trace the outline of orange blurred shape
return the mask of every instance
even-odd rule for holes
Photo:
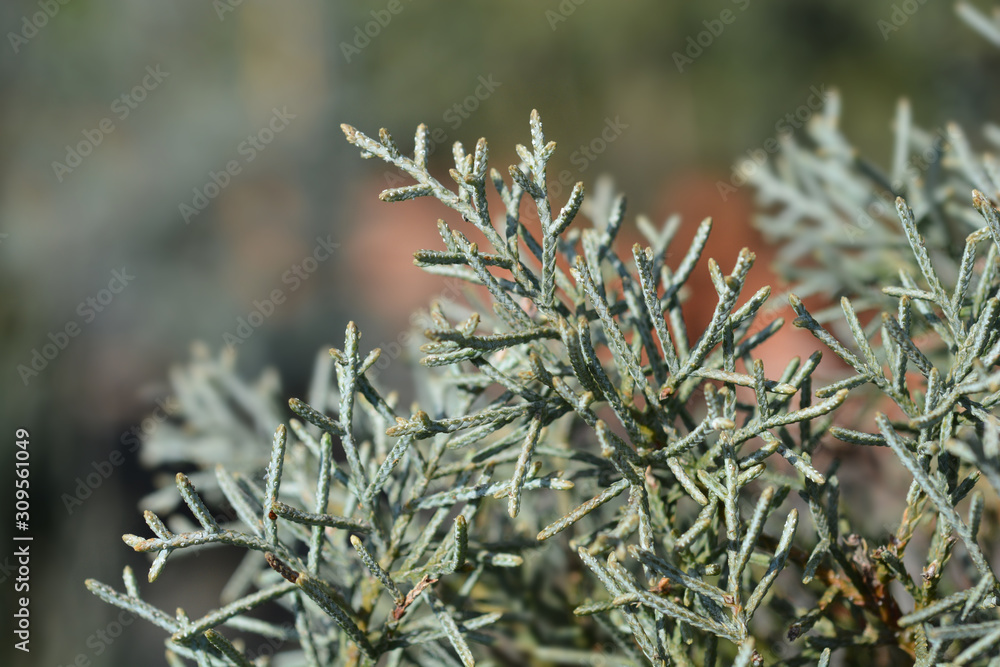
[[[718,299],[707,266],[709,257],[716,260],[724,274],[730,273],[742,248],[747,247],[757,256],[738,301],[742,304],[764,285],[771,285],[771,296],[759,314],[753,330],[758,331],[778,317],[785,318],[785,327],[756,350],[754,356],[763,359],[769,378],[778,376],[793,356],[807,357],[818,347],[810,333],[796,329],[789,324],[795,316],[787,302],[788,288],[770,267],[775,254],[751,223],[753,204],[749,187],[730,194],[725,202],[719,197],[713,173],[693,173],[674,179],[663,188],[662,211],[652,220],[662,222],[671,212],[682,215],[682,227],[668,249],[667,265],[675,269],[682,260],[701,221],[711,215],[714,225],[704,251],[687,284],[683,308],[689,335],[694,342],[710,321]],[[444,278],[426,272],[413,265],[413,253],[421,249],[444,249],[435,221],[440,218],[487,250],[489,246],[477,229],[431,197],[386,205],[374,196],[384,185],[379,178],[359,189],[358,225],[346,246],[347,274],[358,278],[351,287],[354,297],[368,310],[368,314],[393,331],[407,328],[411,311],[424,307],[444,289]],[[621,230],[615,246],[624,258],[630,257],[633,243],[647,244],[630,216]],[[525,197],[522,213],[526,225],[538,239],[538,225],[531,202]],[[490,199],[497,227],[503,219],[498,197]],[[587,222],[576,221],[571,229]],[[829,354],[824,354],[824,365],[828,363]]]

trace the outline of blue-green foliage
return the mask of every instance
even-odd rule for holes
[[[998,277],[1000,222],[995,206],[1000,172],[972,155],[956,131],[949,131],[947,176],[979,189],[942,188],[907,167],[909,154],[927,138],[910,126],[907,108],[897,117],[898,152],[887,179],[843,149],[834,105],[811,126],[814,148],[787,143],[776,169],[762,169],[755,179],[768,210],[761,227],[786,242],[784,263],[803,294],[825,291],[841,297],[841,314],[814,317],[794,294],[795,321],[849,365],[848,378],[814,388],[820,351],[767,373],[755,350],[783,326],[779,318],[762,323],[770,290],[743,293],[755,256],[745,248],[729,271],[708,259],[715,310],[703,331],[688,331],[681,306],[712,225],[704,220],[686,252],[671,251],[679,219],[658,228],[639,218],[648,243],[620,253],[615,239],[626,220],[624,197],[586,197],[581,183],[560,203],[548,196],[545,168],[555,149],[533,112],[528,143],[505,174],[489,168],[487,142],[454,147],[450,182],[440,182],[429,169],[427,129],[418,127],[411,156],[383,129],[375,139],[344,125],[350,143],[407,174],[414,184],[382,192],[385,202],[432,196],[452,211],[451,221],[440,220],[441,248],[416,253],[417,266],[469,284],[464,303],[432,304],[417,378],[421,409],[403,410],[371,373],[381,351],[365,349],[356,326],[348,325],[343,345],[319,360],[307,402],[291,399],[292,418],[282,425],[272,383],[245,384],[232,373],[232,359],[202,356],[174,380],[185,423],[146,442],[147,457],[193,461],[199,470],[150,499],[157,511],[144,514],[152,537],[124,536],[129,547],[156,555],[148,575],[153,582],[170,556],[211,544],[247,550],[224,590],[221,608],[199,618],[167,613],[144,602],[130,569],[122,592],[90,580],[92,592],[165,628],[170,664],[224,665],[455,664],[826,664],[839,650],[852,662],[883,646],[892,660],[985,665],[1000,643],[989,527],[982,520],[1000,488]],[[811,454],[833,440],[892,452],[895,468],[912,479],[897,528],[874,532],[839,498],[838,462],[817,471]],[[892,195],[895,217],[880,214],[857,234],[846,228],[853,215]],[[835,414],[850,398],[876,395],[892,418],[856,406],[834,425]],[[252,612],[263,605],[275,609],[266,622]],[[181,500],[197,523],[172,512]],[[253,647],[279,646],[273,659]]]

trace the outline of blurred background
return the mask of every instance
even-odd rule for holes
[[[364,350],[391,342],[409,327],[409,312],[442,291],[441,279],[421,274],[409,261],[415,249],[440,247],[433,221],[446,211],[423,201],[391,205],[376,200],[380,189],[401,184],[392,169],[360,159],[338,128],[345,121],[370,134],[388,127],[406,152],[418,122],[435,131],[433,167],[446,175],[452,142],[489,138],[494,167],[515,163],[514,143],[528,143],[528,112],[539,108],[550,138],[560,143],[549,176],[591,184],[605,172],[629,195],[630,210],[661,221],[673,211],[684,215],[681,247],[703,217],[713,215],[717,228],[707,253],[728,267],[743,244],[769,254],[750,225],[753,193],[744,187],[720,197],[718,182],[731,182],[733,162],[803,120],[794,113],[834,86],[843,94],[845,133],[878,165],[890,162],[890,121],[899,96],[911,98],[917,122],[929,130],[956,119],[975,141],[981,122],[998,118],[997,51],[959,22],[950,3],[771,0],[654,1],[512,0],[504,3],[394,0],[346,4],[305,0],[290,5],[260,0],[179,1],[9,0],[0,7],[4,41],[0,48],[0,284],[0,384],[3,394],[1,452],[13,462],[15,429],[28,428],[31,445],[31,654],[11,650],[13,592],[10,521],[0,521],[0,571],[5,665],[164,665],[161,630],[142,623],[116,625],[117,611],[88,594],[82,582],[89,576],[120,586],[121,568],[130,563],[142,576],[148,562],[120,542],[122,532],[147,533],[138,505],[156,474],[139,465],[134,436],[158,426],[147,414],[169,412],[168,368],[190,359],[192,341],[203,341],[213,355],[234,340],[241,372],[252,378],[270,367],[279,371],[282,397],[303,396],[316,351],[340,341],[349,318],[362,330]],[[226,554],[205,556],[204,580],[190,581],[190,571],[142,589],[154,603],[187,605],[190,615],[208,610],[233,561]],[[762,260],[753,286],[773,281]],[[4,475],[2,497],[10,499],[12,475]],[[226,570],[213,580],[212,565]]]

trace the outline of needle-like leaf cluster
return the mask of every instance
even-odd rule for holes
[[[766,370],[757,349],[783,326],[780,318],[760,325],[770,290],[745,293],[755,255],[745,248],[727,270],[702,255],[713,223],[702,221],[688,249],[675,250],[676,217],[659,229],[640,217],[646,241],[622,253],[616,240],[627,218],[623,196],[586,198],[582,182],[561,202],[548,192],[546,169],[555,149],[533,111],[528,145],[516,147],[519,162],[503,172],[491,168],[485,139],[469,150],[457,142],[447,180],[433,175],[427,127],[418,127],[410,155],[383,129],[376,138],[344,125],[349,143],[403,172],[414,183],[382,192],[385,202],[431,196],[451,211],[438,224],[442,246],[415,253],[416,266],[468,284],[463,304],[432,304],[417,376],[420,405],[404,410],[372,373],[381,350],[364,348],[356,325],[348,325],[342,346],[320,359],[307,401],[290,400],[291,417],[264,440],[261,416],[278,421],[272,384],[247,385],[233,376],[230,360],[206,357],[175,378],[183,425],[151,439],[146,451],[167,458],[181,439],[201,445],[183,454],[198,469],[157,494],[145,517],[151,536],[125,535],[128,546],[154,557],[147,579],[154,581],[172,556],[218,544],[247,552],[223,591],[222,607],[198,618],[165,612],[144,601],[131,570],[125,570],[124,593],[90,580],[92,592],[166,629],[170,663],[204,665],[521,664],[717,665],[827,664],[839,650],[852,660],[879,647],[922,664],[978,664],[1000,646],[996,582],[983,525],[1000,489],[998,275],[1000,217],[985,190],[972,196],[976,217],[956,260],[939,262],[951,246],[925,242],[937,212],[950,213],[916,176],[908,183],[918,205],[897,198],[895,228],[880,220],[864,256],[884,262],[860,283],[845,261],[841,308],[849,339],[834,334],[794,294],[795,325],[810,332],[851,370],[844,380],[813,387],[821,352]],[[859,164],[823,133],[823,160],[836,161],[848,199],[839,200],[832,173],[792,150],[784,177],[763,170],[757,182],[772,211],[764,226],[781,238],[806,218],[831,229],[844,222],[837,202],[864,200]],[[821,470],[812,461],[818,447],[836,441],[891,451],[898,471],[913,478],[895,534],[866,534],[841,505],[836,460]],[[682,311],[696,269],[710,274],[712,316],[701,331],[690,331]],[[882,415],[834,421],[851,394],[880,396]],[[796,274],[814,293],[818,275],[840,277],[831,258]],[[788,263],[824,243],[822,235],[788,244]],[[193,519],[160,518],[182,503]],[[885,253],[893,253],[893,280],[886,277]],[[914,551],[919,550],[923,571],[912,575]],[[254,649],[266,638],[278,651]],[[972,221],[964,212],[948,229]],[[213,442],[224,455],[204,454]]]

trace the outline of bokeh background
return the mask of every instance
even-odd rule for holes
[[[348,318],[359,323],[366,349],[394,340],[409,326],[408,313],[442,290],[438,279],[421,275],[409,260],[414,250],[439,247],[433,222],[444,210],[425,203],[381,204],[376,195],[394,179],[382,165],[359,160],[338,127],[344,121],[370,133],[386,126],[407,151],[418,122],[441,130],[433,167],[445,174],[451,141],[489,137],[496,167],[514,163],[513,143],[526,141],[529,110],[538,108],[559,150],[549,171],[591,184],[608,172],[629,196],[630,209],[660,221],[673,211],[684,215],[686,239],[703,216],[714,216],[717,230],[708,252],[727,266],[743,244],[769,254],[750,225],[753,194],[745,187],[722,199],[716,183],[731,179],[734,161],[776,135],[781,121],[818,91],[837,87],[844,100],[843,128],[874,163],[890,162],[890,120],[898,97],[911,98],[917,122],[930,129],[956,119],[976,142],[981,122],[998,118],[997,50],[960,23],[950,2],[748,0],[600,2],[596,0],[269,2],[262,0],[121,0],[7,0],[0,8],[4,39],[0,47],[0,388],[0,454],[12,462],[15,428],[30,430],[32,457],[31,654],[12,651],[11,520],[0,518],[0,606],[4,636],[0,663],[21,665],[163,665],[162,632],[140,621],[109,637],[117,612],[92,597],[82,585],[87,576],[118,584],[123,564],[144,572],[146,561],[121,544],[122,532],[146,533],[137,503],[159,473],[142,468],[127,436],[169,393],[167,369],[190,358],[192,341],[200,340],[213,352],[276,287],[287,296],[237,348],[240,370],[252,378],[271,366],[279,371],[283,396],[303,395],[316,351],[341,339]],[[207,610],[233,563],[224,553],[145,590],[152,601],[184,601],[192,614]],[[25,373],[35,351],[60,340],[66,345],[36,373]],[[115,469],[83,498],[77,485],[110,460]],[[4,473],[0,507],[12,507],[11,475]],[[304,262],[321,242],[332,249],[326,261]],[[770,281],[762,260],[756,284]]]

